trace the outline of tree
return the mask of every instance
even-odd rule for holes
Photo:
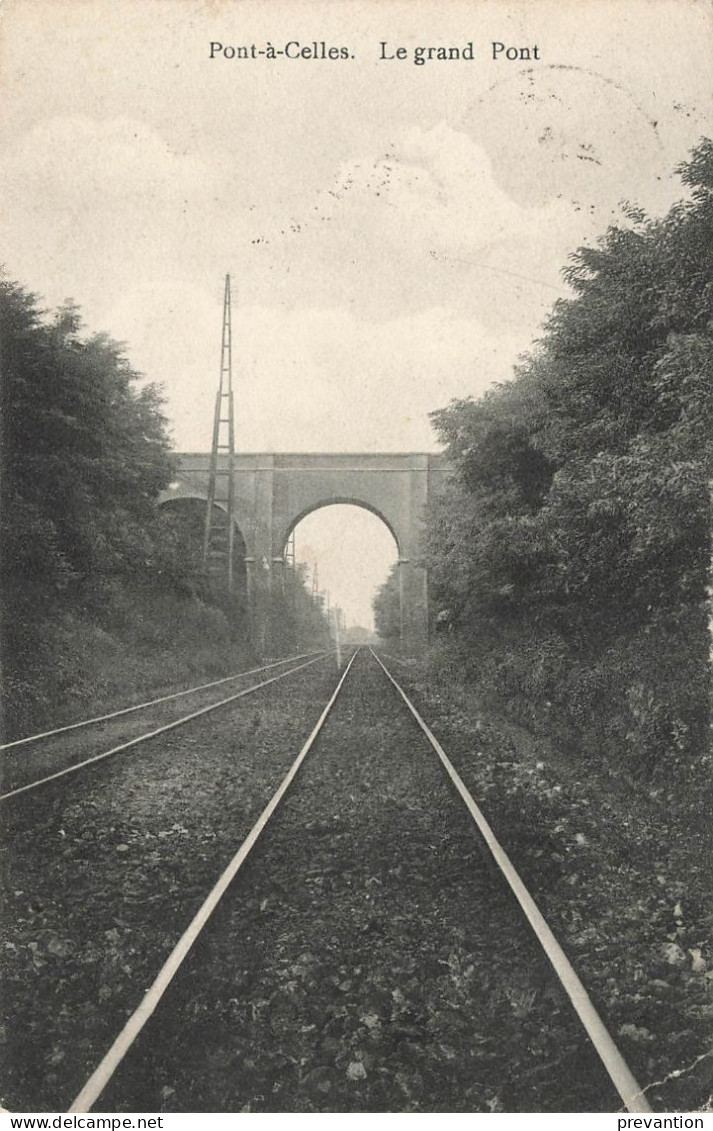
[[[187,573],[180,546],[165,537],[155,498],[174,476],[160,394],[154,385],[141,385],[119,346],[104,335],[82,338],[78,310],[68,303],[50,319],[39,309],[35,296],[10,281],[0,279],[0,369],[2,373],[2,468],[0,506],[3,658],[8,726],[25,726],[44,712],[59,710],[81,681],[89,642],[110,647],[117,643],[106,632],[130,615],[137,587],[159,590],[180,587]]]
[[[75,596],[103,576],[151,571],[157,519],[154,499],[174,474],[159,392],[154,384],[138,387],[138,374],[131,368],[120,347],[103,334],[82,340],[79,314],[72,304],[64,306],[49,323],[42,320],[35,297],[11,282],[0,282],[0,360],[3,376],[3,450],[2,515],[4,542],[3,578],[17,596],[27,593],[33,601]]]
[[[401,612],[399,566],[396,564],[391,567],[388,577],[378,590],[373,601],[373,605],[376,631],[381,641],[390,646],[398,646],[401,641]]]
[[[713,143],[705,141],[680,172],[692,195],[656,221],[629,207],[621,225],[611,227],[594,248],[579,248],[565,272],[575,295],[556,304],[541,340],[507,385],[498,386],[479,401],[459,400],[432,415],[455,472],[453,482],[431,511],[427,560],[433,592],[483,681],[503,695],[517,686],[525,699],[556,701],[578,728],[604,731],[609,746],[647,769],[696,754],[704,740],[708,702],[707,641],[705,606],[711,527],[709,482],[713,471],[713,279]]]

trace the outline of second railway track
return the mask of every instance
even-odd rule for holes
[[[568,1001],[498,874],[488,865],[470,820],[422,733],[398,700],[375,659],[361,652],[315,747],[238,877],[205,927],[147,1025],[88,1102],[103,1111],[616,1111],[622,1103]],[[196,796],[196,820],[172,826],[179,845],[167,885],[144,884],[143,899],[121,911],[121,898],[135,889],[137,867],[110,872],[88,912],[96,916],[87,936],[103,940],[93,953],[96,984],[79,983],[82,964],[78,941],[66,925],[64,941],[46,937],[34,950],[41,982],[45,965],[63,957],[64,981],[52,1023],[36,1019],[33,1037],[13,1065],[16,1096],[39,1088],[32,1110],[68,1103],[139,1000],[150,969],[158,969],[209,885],[207,877],[230,842],[235,850],[264,789],[251,782],[252,804],[240,809],[222,751],[213,759],[219,770]],[[279,690],[271,689],[270,719],[261,720],[274,737],[261,749],[273,783],[277,774],[276,734],[289,739],[291,757],[328,679],[311,669],[290,684],[290,724],[280,732]],[[181,829],[194,838],[201,820],[212,848],[200,861],[180,847]],[[137,787],[123,770],[123,796],[112,786],[112,803],[135,804]],[[168,813],[169,782],[159,795],[149,783],[150,800]],[[247,753],[249,733],[232,748]],[[71,906],[71,885],[62,898],[65,913]],[[45,834],[56,827],[56,813],[46,821]],[[224,743],[228,728],[214,720]],[[151,940],[131,938],[131,928]],[[123,845],[124,857],[139,845]],[[118,926],[104,928],[110,914]]]
[[[133,749],[157,736],[249,695],[325,658],[326,652],[315,652],[273,662],[194,687],[180,690],[100,716],[65,725],[17,740],[0,747],[0,802],[7,801],[117,754]]]

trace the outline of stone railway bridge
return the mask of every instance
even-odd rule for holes
[[[398,553],[404,648],[413,654],[424,648],[428,638],[428,606],[426,570],[418,564],[421,556],[421,535],[425,504],[441,488],[449,469],[441,455],[418,453],[332,453],[328,454],[246,453],[234,456],[235,521],[244,544],[248,594],[253,570],[264,570],[269,584],[276,584],[284,565],[287,540],[298,523],[314,510],[333,504],[353,504],[368,510],[381,519],[393,535]],[[159,498],[160,504],[193,498],[207,500],[210,454],[182,453],[178,455],[179,472],[176,481]],[[226,509],[227,476],[217,476],[216,505]]]

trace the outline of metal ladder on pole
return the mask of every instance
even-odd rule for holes
[[[293,530],[288,537],[284,553],[284,557],[285,563],[288,568],[294,569],[296,564],[295,551],[295,532]]]
[[[232,384],[232,352],[230,275],[226,273],[223,312],[220,375],[216,400],[208,485],[203,554],[204,568],[209,579],[226,584],[228,593],[232,595],[234,587],[235,504],[234,492],[235,449],[234,404]],[[225,484],[225,490],[217,490],[219,481]]]

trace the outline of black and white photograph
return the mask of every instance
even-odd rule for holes
[[[713,397],[713,2],[699,0],[0,0],[0,552],[1,770],[0,1098],[1,1126],[180,1130],[225,1116],[498,1116],[503,1128],[577,1112],[601,1128],[713,1128],[713,752],[711,748]]]

